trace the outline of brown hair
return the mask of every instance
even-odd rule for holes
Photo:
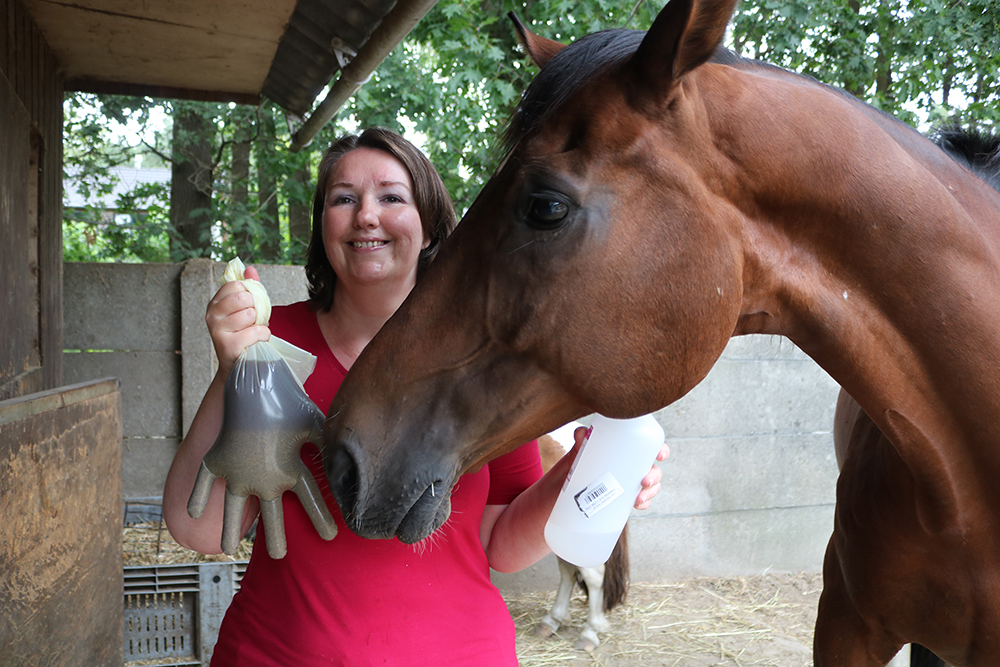
[[[346,135],[338,140],[326,151],[319,165],[313,207],[312,231],[305,267],[311,305],[314,310],[328,311],[332,306],[337,277],[327,256],[323,238],[323,218],[327,181],[336,166],[345,155],[358,148],[368,148],[382,151],[397,159],[408,171],[413,183],[415,203],[423,229],[431,243],[419,253],[417,268],[418,281],[436,255],[442,242],[456,228],[457,219],[452,201],[437,171],[420,150],[393,130],[374,126],[357,135]]]

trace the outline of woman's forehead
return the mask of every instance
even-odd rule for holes
[[[388,185],[398,184],[412,189],[412,179],[406,167],[394,156],[384,151],[367,148],[357,148],[344,155],[338,162],[330,174],[327,185],[328,189],[337,185],[358,185],[365,184]]]

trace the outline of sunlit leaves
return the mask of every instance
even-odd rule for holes
[[[751,0],[743,0],[736,14],[732,32],[734,45],[742,54],[808,74],[826,83],[838,86],[906,121],[926,129],[932,121],[957,121],[991,127],[1000,122],[998,76],[1000,67],[1000,2],[993,0]]]

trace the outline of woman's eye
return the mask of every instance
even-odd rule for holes
[[[569,204],[561,198],[547,194],[531,196],[526,214],[526,222],[533,228],[544,230],[556,229],[566,219],[569,213]]]
[[[353,201],[351,197],[344,195],[339,195],[331,198],[331,205],[342,205],[351,203]]]

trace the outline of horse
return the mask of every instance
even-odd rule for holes
[[[441,526],[450,512],[449,490],[459,475],[570,420],[595,412],[622,419],[652,412],[680,398],[704,378],[732,336],[756,333],[786,336],[830,374],[867,416],[840,472],[814,637],[814,663],[819,667],[884,665],[906,642],[919,643],[953,666],[994,664],[1000,646],[1000,373],[1000,193],[913,129],[851,96],[803,76],[737,56],[720,46],[737,0],[670,0],[647,31],[595,32],[567,46],[516,27],[539,72],[527,88],[505,135],[504,159],[408,299],[358,358],[327,413],[322,452],[326,474],[349,529],[364,537],[416,542]]]
[[[548,637],[558,631],[561,625],[569,621],[569,604],[573,590],[578,584],[586,592],[588,607],[586,623],[573,647],[591,652],[600,644],[599,633],[607,632],[611,627],[605,614],[623,603],[627,595],[629,567],[626,525],[607,562],[597,567],[585,568],[574,565],[556,556],[560,577],[560,581],[552,608],[542,619],[535,630],[537,636]],[[572,422],[550,433],[539,437],[538,442],[543,471],[547,471],[572,448],[574,429],[582,425]]]

